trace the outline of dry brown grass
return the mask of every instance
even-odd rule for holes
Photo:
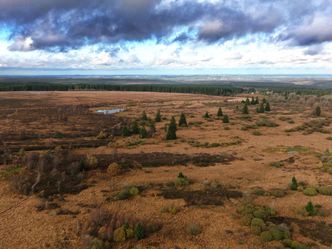
[[[62,246],[78,248],[83,240],[77,232],[77,224],[89,220],[101,204],[108,210],[117,210],[126,217],[134,216],[135,220],[155,222],[162,225],[161,230],[138,242],[129,241],[114,243],[112,248],[172,248],[208,249],[231,248],[273,248],[274,244],[265,244],[236,218],[236,209],[243,202],[252,202],[257,205],[272,207],[286,222],[294,220],[293,239],[305,243],[313,243],[324,249],[332,246],[329,236],[325,236],[321,222],[332,223],[332,216],[311,218],[319,232],[312,234],[310,229],[298,229],[299,224],[311,225],[297,212],[310,200],[328,210],[332,210],[331,195],[305,196],[301,191],[290,191],[289,185],[294,175],[303,186],[331,186],[332,182],[330,174],[321,170],[324,162],[321,157],[327,149],[332,149],[332,140],[327,139],[330,135],[319,132],[308,133],[284,132],[307,123],[311,117],[312,106],[301,101],[281,102],[271,101],[272,113],[257,114],[254,106],[249,106],[250,116],[244,117],[236,108],[243,96],[233,98],[183,94],[118,92],[19,92],[15,93],[0,93],[0,117],[2,121],[0,125],[2,161],[25,165],[16,154],[23,147],[28,155],[33,151],[44,153],[60,145],[69,149],[70,154],[80,159],[96,157],[98,163],[90,169],[84,182],[90,187],[76,194],[62,193],[61,199],[55,192],[49,198],[64,210],[80,210],[73,215],[62,215],[50,210],[36,211],[37,198],[33,195],[22,202],[22,196],[10,190],[8,179],[19,172],[20,167],[0,166],[0,211],[9,210],[0,215],[0,248],[55,248]],[[161,110],[162,122],[156,124],[156,132],[151,138],[141,139],[136,135],[126,138],[119,135],[121,126],[140,116],[143,109],[152,119],[159,108]],[[189,127],[178,128],[176,141],[165,141],[165,126],[173,115],[178,121],[181,111],[186,113]],[[143,191],[127,200],[112,200],[124,186],[145,186]],[[121,106],[127,111],[111,116],[96,115],[94,110]],[[191,184],[174,189],[171,184],[180,172],[189,178]],[[230,118],[230,124],[225,124],[215,118],[219,105]],[[187,230],[188,224],[199,224],[201,233],[193,237]],[[324,131],[331,132],[331,117],[324,111]],[[177,207],[181,212],[159,212],[164,206]],[[270,162],[282,162],[282,167],[271,167]],[[259,124],[260,137],[251,133]],[[209,121],[202,117],[207,110],[212,116]],[[118,164],[111,170],[106,168],[112,163]],[[33,170],[32,178],[35,183],[37,171]],[[44,181],[52,189],[53,181]],[[256,194],[258,189],[264,189],[264,194]],[[234,199],[229,193],[239,193]],[[29,184],[29,194],[33,184]],[[96,137],[103,131],[103,136]],[[214,185],[218,181],[221,185]]]

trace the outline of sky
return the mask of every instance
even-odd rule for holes
[[[176,0],[9,0],[0,0],[0,75],[76,75],[163,74],[332,74],[332,0]]]

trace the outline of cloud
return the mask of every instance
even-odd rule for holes
[[[320,44],[318,45],[313,45],[307,48],[304,52],[305,55],[309,55],[312,56],[316,55],[321,54],[323,50],[323,46]]]
[[[14,51],[29,51],[33,50],[33,41],[31,37],[16,37],[13,43],[9,46],[9,50]]]
[[[332,20],[332,0],[280,0],[276,1],[268,0],[246,0],[242,1],[234,0],[177,0],[69,0],[0,0],[0,23],[10,27],[11,50],[17,50],[26,51],[33,50],[66,51],[93,44],[116,44],[135,41],[155,40],[159,42],[166,43],[170,41],[180,43],[190,42],[221,43],[231,39],[244,37],[247,35],[264,34],[268,37],[275,37],[277,32],[283,31],[276,41],[287,41],[290,45],[307,46],[332,41],[332,30],[328,27]],[[185,30],[184,32],[176,34],[179,30]]]

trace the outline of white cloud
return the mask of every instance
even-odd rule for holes
[[[33,39],[30,37],[17,37],[14,41],[8,48],[12,51],[30,51],[34,49],[33,46]]]
[[[152,70],[157,69],[164,70],[175,69],[179,70],[184,69],[229,69],[260,68],[264,69],[283,68],[291,69],[308,68],[323,70],[332,72],[332,43],[325,43],[323,52],[318,55],[309,55],[306,52],[308,48],[302,47],[289,47],[281,43],[271,43],[263,37],[258,36],[231,40],[221,44],[189,43],[182,45],[175,43],[168,45],[154,42],[136,43],[130,43],[116,48],[117,53],[112,53],[96,45],[83,47],[77,50],[71,50],[67,52],[33,51],[29,51],[29,47],[32,46],[31,40],[21,41],[21,46],[24,46],[26,52],[18,51],[11,51],[9,47],[9,42],[5,41],[0,41],[0,66],[10,68],[58,69],[70,69],[77,70],[92,69],[96,70],[135,69],[139,69]]]

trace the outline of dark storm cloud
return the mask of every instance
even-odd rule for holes
[[[161,42],[169,36],[180,32],[173,41],[184,42],[195,39],[209,43],[221,41],[254,33],[264,33],[269,35],[279,28],[284,28],[284,33],[277,38],[282,41],[289,41],[293,44],[302,46],[322,43],[332,40],[332,30],[327,26],[327,22],[331,23],[332,0],[307,1],[299,0],[288,1],[284,0],[268,0],[222,1],[215,3],[191,1],[173,1],[169,3],[165,3],[160,0],[50,0],[0,0],[0,22],[10,27],[13,44],[9,49],[16,50],[31,50],[35,49],[64,50],[80,47],[87,44],[113,44],[125,41],[141,41],[153,38]],[[183,29],[191,32],[183,32]]]

